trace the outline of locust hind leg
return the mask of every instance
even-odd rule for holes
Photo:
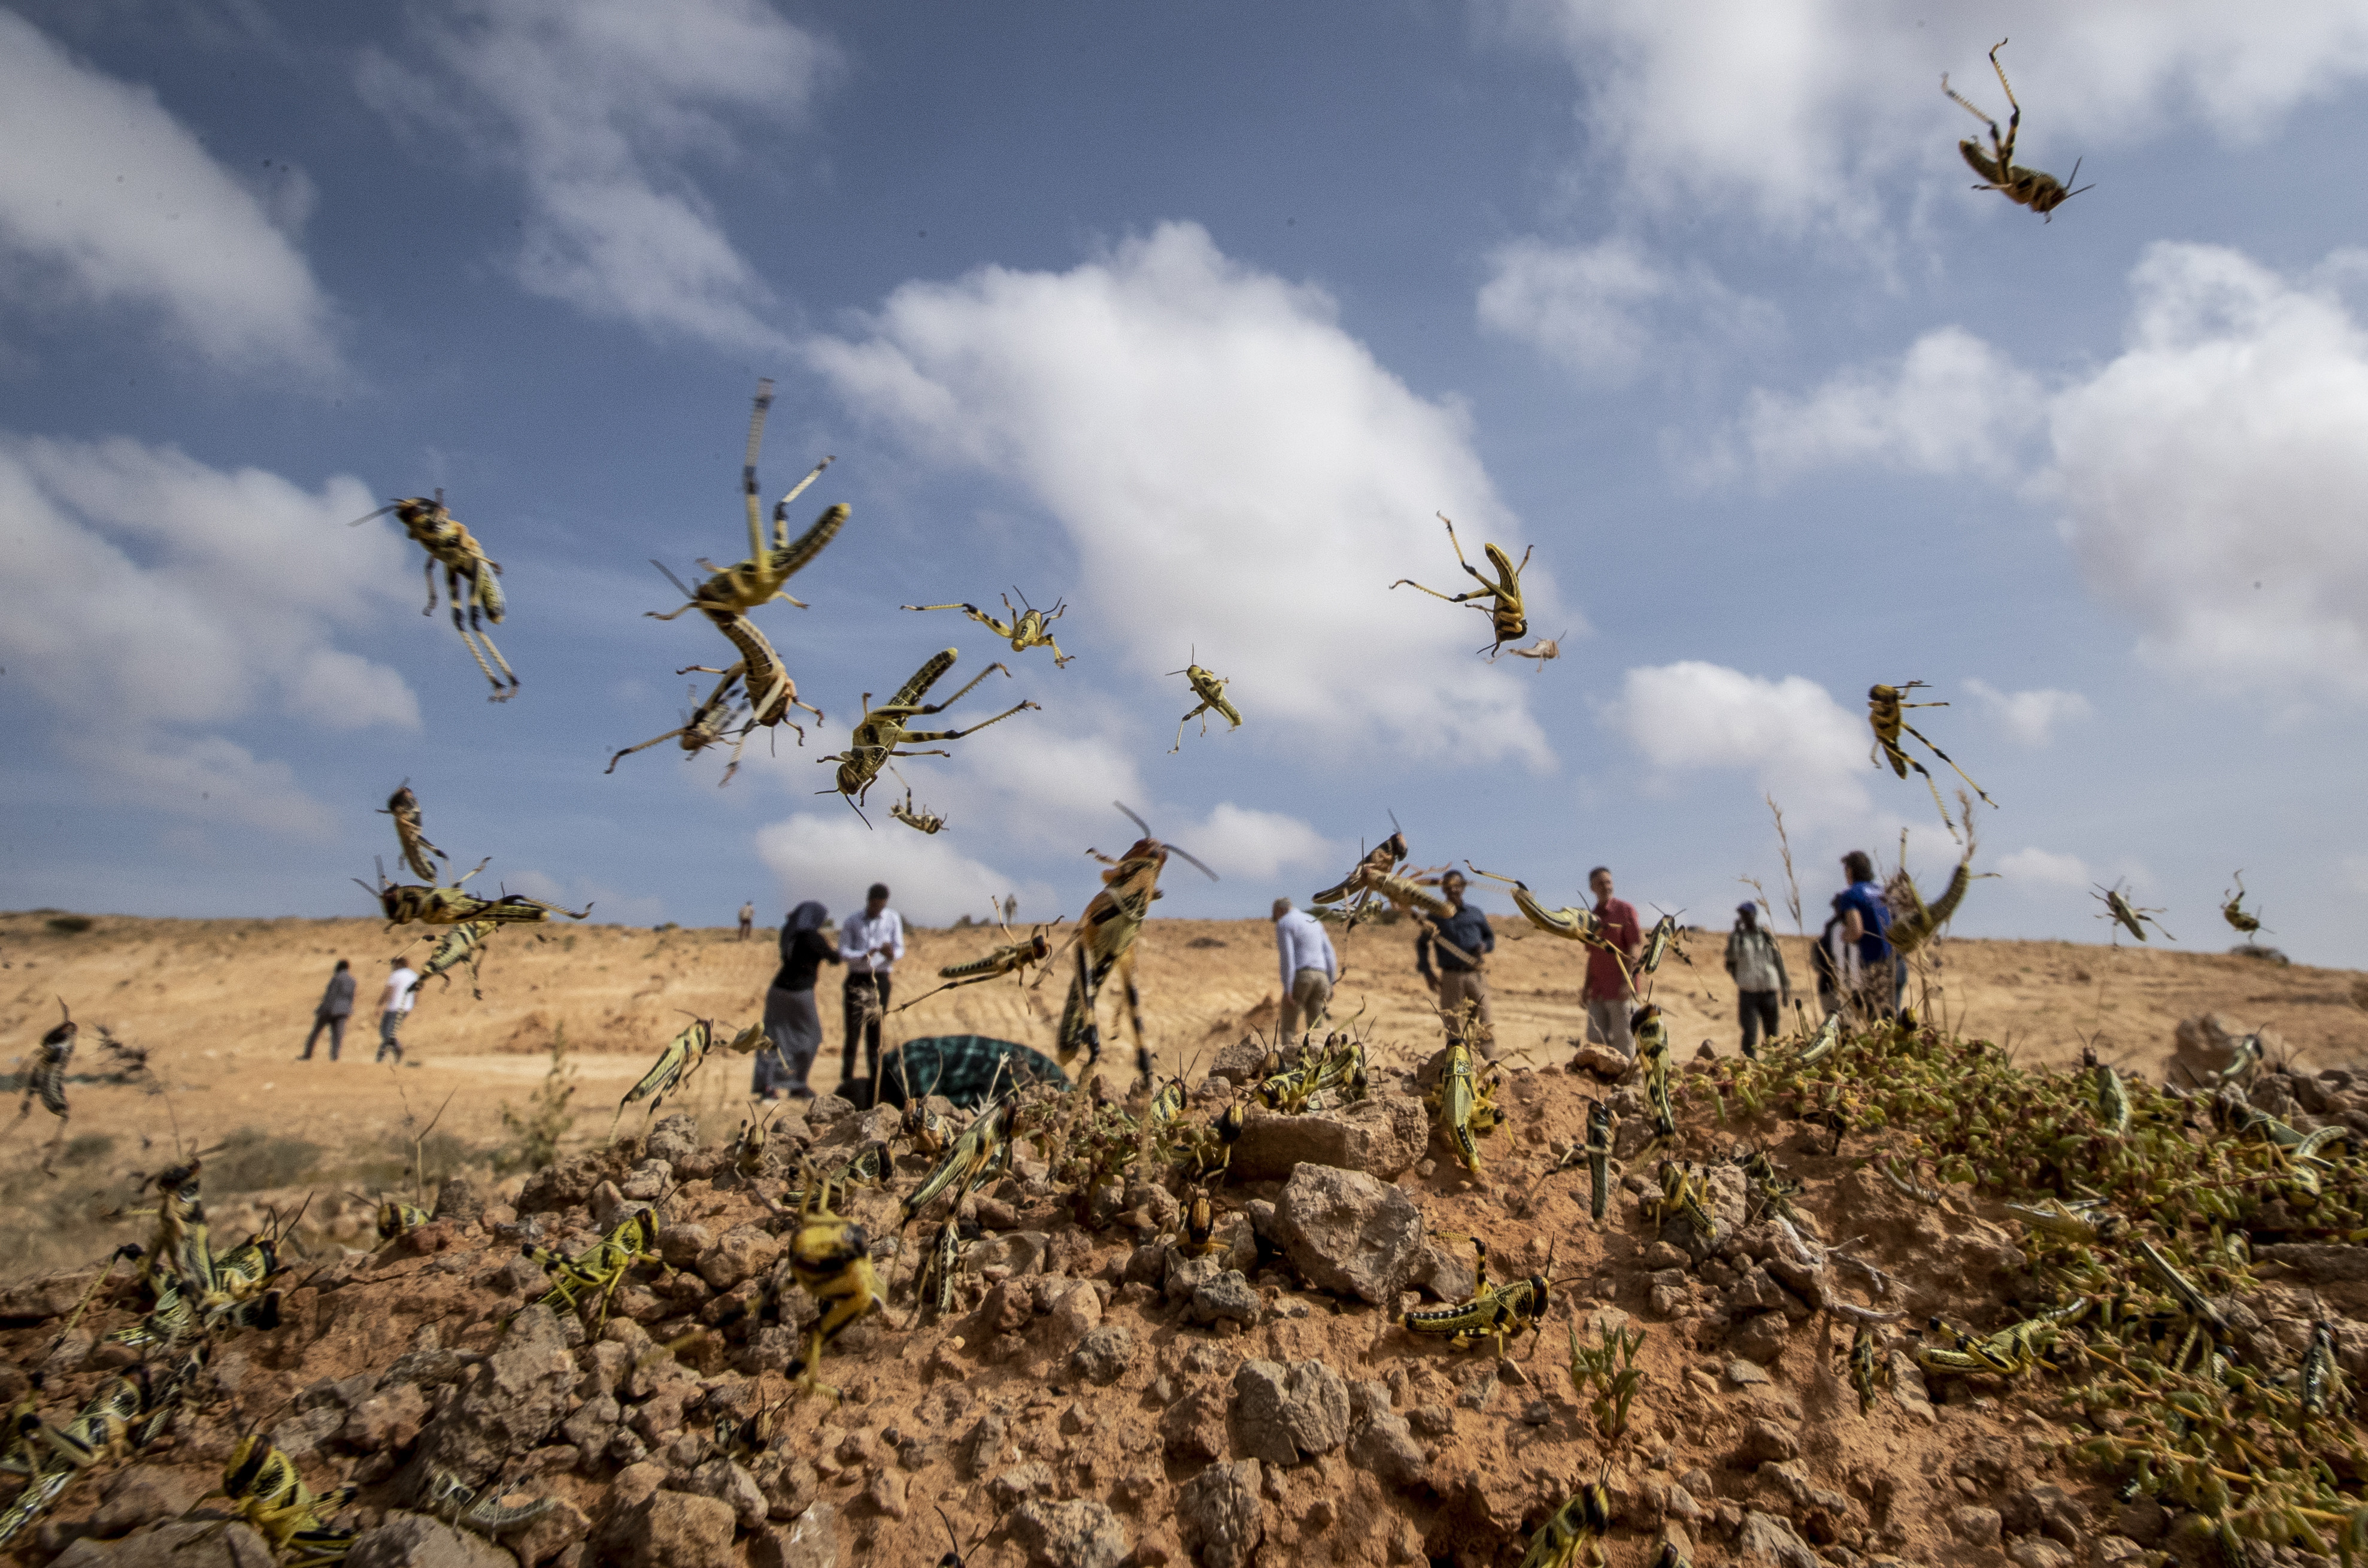
[[[938,671],[923,683],[917,674],[914,683],[908,683],[909,698],[903,692],[899,692],[896,705],[905,706],[912,715],[928,715],[939,713],[957,703],[992,673],[1001,670],[1009,679],[1011,672],[1000,660],[990,664],[968,683],[944,700],[934,704],[920,704],[917,699],[953,661],[943,653],[932,658],[924,667],[924,674],[934,667]],[[910,690],[916,682],[920,689]],[[917,738],[942,738],[936,736],[918,736]]]
[[[470,629],[456,595],[451,609],[451,617],[456,631],[480,669],[497,694],[503,692],[503,683],[487,662]],[[498,695],[492,700],[501,699]]]
[[[517,694],[520,685],[519,679],[500,652],[482,622],[479,606],[472,601],[469,612],[469,626],[507,680],[508,690],[499,692],[488,700],[503,701]],[[494,681],[497,688],[503,684],[499,681]],[[484,668],[484,661],[480,659],[480,667]]]
[[[1138,1068],[1144,1081],[1150,1084],[1154,1078],[1154,1061],[1145,1042],[1141,1016],[1139,990],[1135,978],[1135,951],[1131,946],[1119,960],[1118,968],[1127,1006],[1132,1033],[1137,1048]]]
[[[1932,751],[1934,755],[1949,766],[1983,801],[1995,806],[1996,802],[1941,748],[1909,726],[1903,724],[1902,728],[1906,733],[1912,735]]]
[[[1041,710],[1041,706],[1031,700],[1023,700],[1011,708],[967,728],[938,732],[923,732],[906,731],[903,738],[907,741],[937,741],[963,738],[1023,710]],[[933,755],[949,755],[941,752],[900,752],[894,754],[901,756]],[[939,710],[934,709],[924,709],[919,711],[927,712]]]

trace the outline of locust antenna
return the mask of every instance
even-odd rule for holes
[[[347,524],[350,527],[358,527],[397,509],[401,502],[393,502]]]
[[[1161,847],[1168,853],[1182,858],[1202,872],[1212,881],[1220,881],[1218,875],[1197,858],[1179,846],[1163,842]]]
[[[688,598],[695,598],[695,594],[667,567],[661,562],[652,557],[651,562]]]
[[[1132,820],[1145,837],[1155,837],[1148,824],[1122,801],[1113,801],[1113,805]]]

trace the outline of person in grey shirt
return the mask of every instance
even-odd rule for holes
[[[1337,955],[1320,923],[1312,915],[1296,910],[1288,898],[1278,898],[1272,907],[1281,981],[1278,1039],[1285,1042],[1323,1022],[1339,971]]]
[[[1763,1031],[1771,1041],[1780,1028],[1780,1006],[1790,1001],[1789,978],[1780,949],[1772,934],[1759,926],[1757,904],[1748,902],[1737,906],[1736,920],[1725,945],[1725,967],[1738,987],[1738,1015],[1742,1034],[1741,1052],[1747,1057],[1757,1058],[1757,1044]]]
[[[329,1060],[335,1062],[339,1059],[345,1028],[352,1012],[356,990],[356,981],[347,960],[340,959],[316,1007],[313,1029],[306,1041],[300,1061],[312,1059],[316,1040],[324,1028],[330,1032]]]

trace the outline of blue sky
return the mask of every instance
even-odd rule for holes
[[[1015,890],[1029,918],[1077,912],[1130,803],[1225,877],[1171,880],[1170,913],[1243,915],[1330,882],[1396,812],[1424,862],[1466,858],[1569,900],[1591,864],[1612,864],[1626,895],[1723,925],[1748,874],[1782,894],[1764,794],[1783,803],[1813,913],[1854,845],[1938,872],[1953,851],[1921,787],[1869,766],[1862,691],[1920,677],[1953,706],[1914,716],[1991,791],[1964,933],[2101,938],[2090,885],[2122,880],[2189,946],[2226,946],[2215,905],[2239,867],[2282,948],[2310,962],[2368,963],[2368,843],[2348,801],[2368,759],[2368,261],[2356,152],[2368,127],[2368,17],[2347,4],[1929,7],[1795,0],[1675,8],[1613,0],[1287,7],[638,6],[513,0],[355,9],[125,3],[0,9],[0,903],[169,914],[349,914],[390,835],[372,809],[408,777],[437,842],[511,890],[598,903],[594,918],[710,922],[817,895],[844,909],[876,875],[929,923]],[[655,748],[602,775],[609,753],[677,723],[692,665],[725,651],[646,563],[741,555],[738,457],[757,378],[779,381],[760,475],[769,497],[836,453],[792,515],[851,506],[844,533],[758,619],[829,723],[742,766]],[[951,825],[934,839],[816,794],[860,704],[953,644],[959,681],[1007,660],[948,720],[1042,703],[903,775]],[[370,507],[438,486],[503,567],[518,700],[495,707],[444,616],[420,617],[420,552]],[[1565,632],[1556,664],[1483,663],[1484,618],[1385,585],[1456,579],[1439,512],[1466,539],[1529,549],[1532,633]],[[1991,113],[2006,109],[1985,52],[1998,37],[2026,116],[2017,161],[2096,184],[2048,222],[1972,188],[1940,72]],[[1053,604],[1068,668],[902,602],[993,601],[1010,585]],[[1192,654],[1231,680],[1246,725],[1171,744]]]

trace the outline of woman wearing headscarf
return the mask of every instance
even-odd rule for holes
[[[806,1079],[822,1040],[822,1028],[814,994],[821,962],[842,962],[825,906],[812,900],[798,905],[790,915],[780,935],[780,965],[767,994],[763,1019],[769,1044],[756,1058],[753,1092],[764,1099],[814,1098]]]

